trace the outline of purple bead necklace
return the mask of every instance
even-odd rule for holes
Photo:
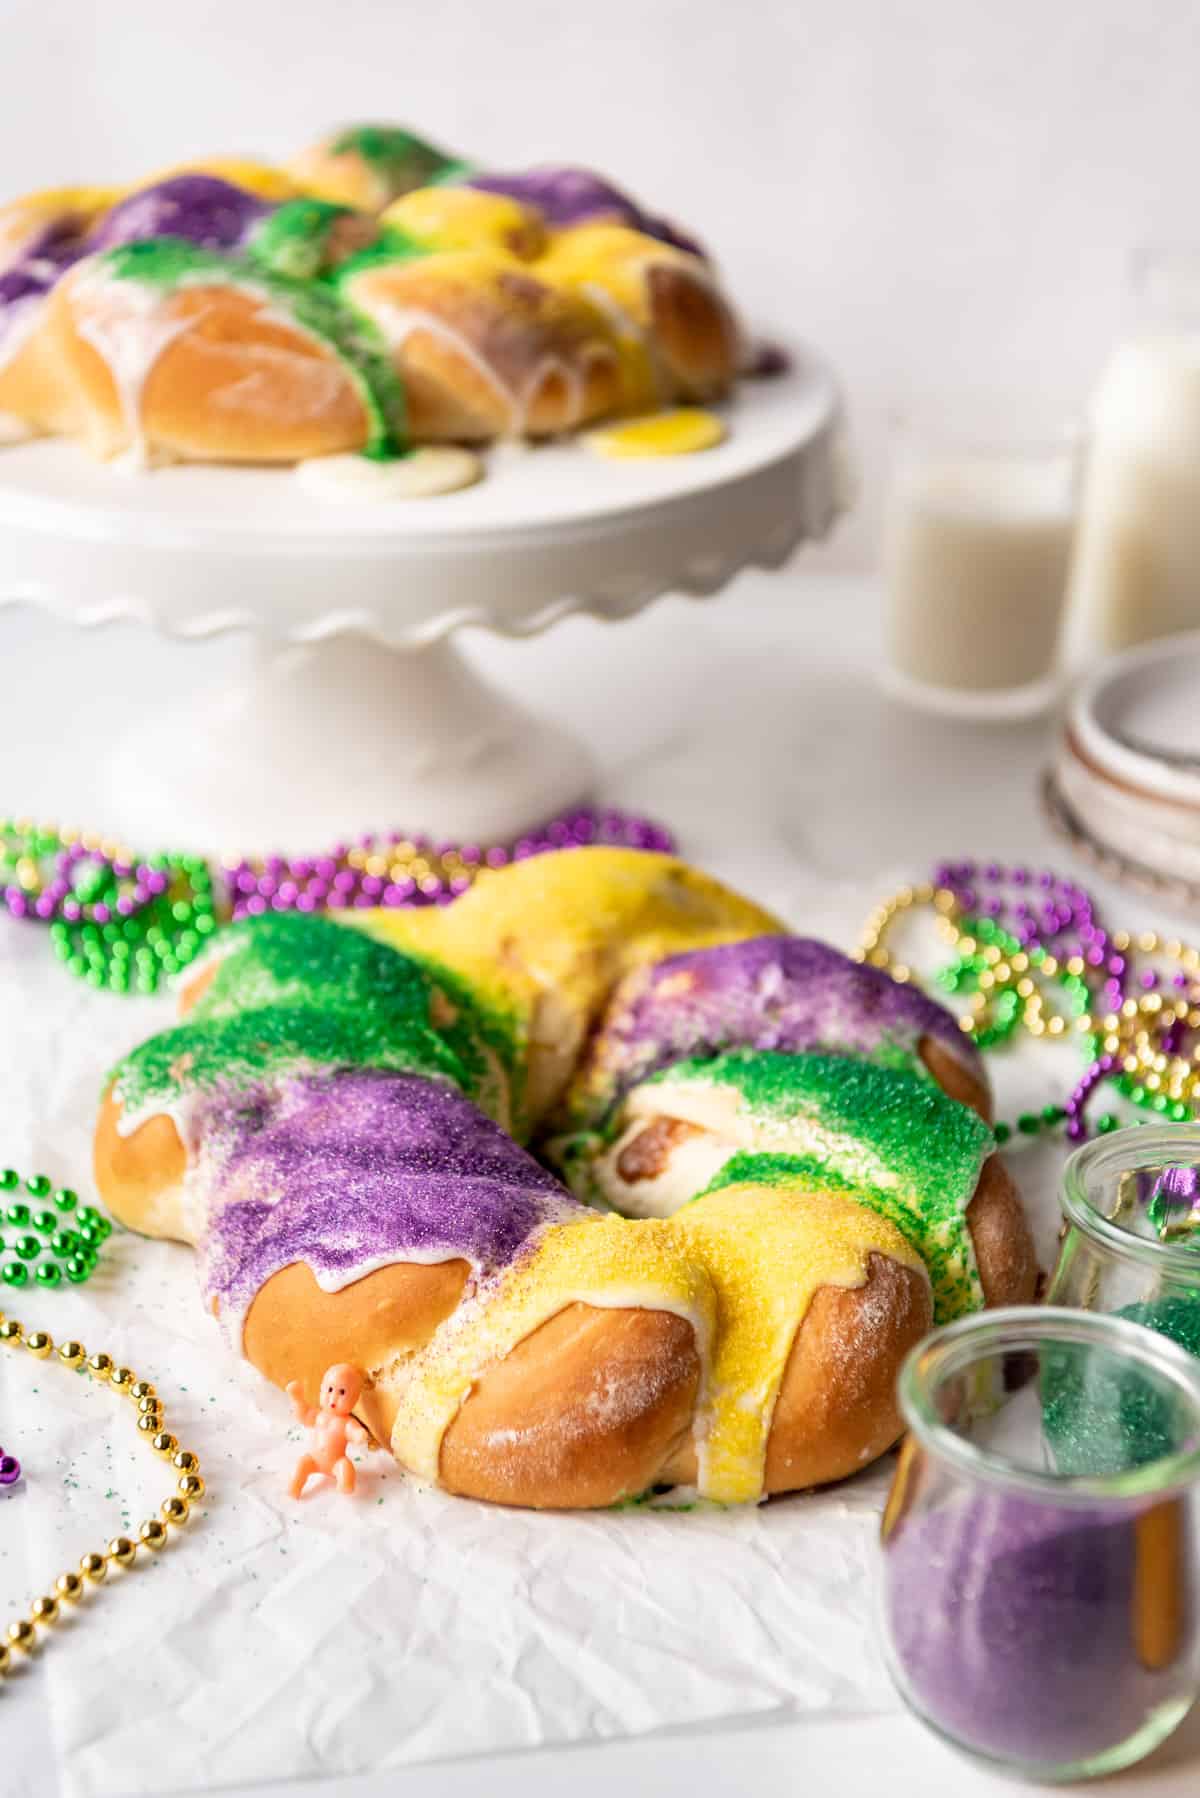
[[[48,925],[54,949],[70,970],[95,987],[148,994],[194,958],[217,923],[276,910],[322,911],[372,907],[405,908],[447,904],[468,889],[481,872],[552,850],[597,844],[669,852],[675,847],[671,833],[649,819],[610,808],[570,812],[509,844],[454,843],[394,833],[338,843],[325,853],[306,857],[269,856],[262,861],[242,859],[211,868],[199,857],[158,855],[138,858],[119,844],[27,820],[0,819],[0,908],[16,918]]]
[[[480,873],[553,850],[594,845],[672,852],[675,841],[668,831],[648,819],[611,809],[588,809],[571,812],[509,844],[454,843],[393,833],[338,843],[322,856],[291,858],[275,855],[257,863],[245,859],[224,863],[218,872],[235,919],[275,910],[313,911],[376,907],[407,908],[447,904],[467,890]]]

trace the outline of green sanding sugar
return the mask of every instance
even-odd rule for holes
[[[1156,1299],[1123,1307],[1116,1315],[1140,1324],[1166,1336],[1192,1354],[1200,1357],[1200,1266],[1197,1272],[1197,1292],[1195,1296],[1180,1295]]]
[[[740,1151],[724,1164],[698,1198],[732,1186],[751,1184],[776,1188],[787,1188],[808,1184],[854,1197],[858,1190],[850,1179],[831,1169],[815,1156]]]
[[[737,1093],[739,1114],[755,1129],[756,1145],[737,1157],[740,1179],[757,1178],[749,1168],[760,1161],[767,1181],[775,1184],[794,1176],[834,1183],[895,1224],[926,1263],[933,1288],[937,1323],[982,1307],[982,1291],[965,1214],[994,1141],[990,1128],[973,1112],[918,1075],[843,1057],[754,1050],[676,1064],[654,1076],[655,1082],[732,1088]],[[727,1165],[717,1179],[730,1185]]]
[[[1171,1397],[1162,1386],[1152,1385],[1136,1360],[1121,1361],[1114,1353],[1099,1354],[1076,1345],[1058,1344],[1043,1350],[1041,1358],[1041,1390],[1044,1432],[1060,1475],[1104,1476],[1145,1465],[1173,1453],[1180,1445],[1180,1432]],[[1114,1315],[1159,1332],[1194,1354],[1200,1354],[1200,1295],[1157,1299],[1125,1307]]]
[[[343,220],[355,216],[350,208],[311,198],[301,198],[279,206],[265,216],[254,229],[246,246],[247,258],[271,273],[291,279],[312,279],[321,275],[326,266],[331,235],[336,225]]]
[[[334,233],[340,223],[365,217],[351,208],[310,198],[287,202],[265,216],[254,230],[246,247],[247,258],[271,273],[293,279],[340,278],[363,267],[413,259],[430,253],[400,229],[377,226],[375,239],[333,265]]]
[[[340,286],[359,274],[381,266],[410,261],[429,256],[432,252],[429,246],[420,243],[396,227],[385,227],[374,242],[353,253],[331,270],[329,278]]]
[[[171,1103],[185,1089],[227,1082],[244,1085],[268,1075],[303,1066],[357,1066],[402,1069],[448,1079],[493,1115],[502,1110],[502,1093],[507,1084],[507,1054],[498,1023],[484,1019],[455,981],[453,991],[415,958],[325,918],[297,913],[275,913],[231,926],[216,939],[214,975],[185,1023],[142,1044],[116,1071],[118,1095],[131,1116],[152,1103]]]
[[[403,385],[388,356],[386,346],[376,327],[326,282],[296,279],[232,254],[208,249],[179,238],[161,237],[123,245],[103,253],[98,263],[113,278],[166,289],[217,282],[261,295],[285,312],[299,327],[328,345],[345,369],[361,399],[368,420],[368,439],[363,453],[374,459],[388,459],[402,452],[406,444],[406,409]]]
[[[383,175],[397,191],[422,186],[460,165],[457,161],[415,134],[401,127],[366,124],[347,128],[333,139],[329,149],[333,155],[354,154]]]

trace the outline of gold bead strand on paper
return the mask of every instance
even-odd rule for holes
[[[932,905],[940,923],[957,915],[959,908],[955,895],[947,889],[935,887],[928,882],[906,887],[880,902],[868,919],[859,946],[854,952],[855,959],[886,970],[899,982],[904,983],[912,978],[911,967],[895,959],[885,939],[896,919],[907,911]]]
[[[0,1312],[0,1346],[24,1351],[43,1363],[54,1359],[67,1372],[85,1371],[96,1384],[107,1386],[130,1403],[139,1434],[148,1434],[155,1453],[170,1463],[177,1476],[176,1491],[162,1503],[159,1516],[146,1519],[133,1536],[116,1535],[101,1549],[83,1555],[77,1571],[67,1571],[58,1576],[51,1592],[32,1600],[27,1616],[14,1619],[0,1638],[0,1680],[12,1669],[14,1654],[32,1655],[61,1618],[63,1606],[74,1606],[104,1583],[110,1566],[132,1567],[141,1551],[157,1553],[168,1543],[170,1528],[179,1529],[188,1521],[192,1506],[206,1494],[196,1455],[181,1447],[164,1425],[162,1406],[154,1387],[101,1351],[91,1355],[79,1341],[67,1340],[56,1348],[51,1337],[44,1331],[26,1332],[19,1321]]]

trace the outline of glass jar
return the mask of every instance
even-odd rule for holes
[[[1200,1690],[1200,1364],[1168,1340],[1134,1323],[1043,1306],[975,1315],[932,1334],[907,1357],[898,1391],[908,1429],[882,1526],[880,1596],[885,1653],[895,1684],[914,1713],[951,1743],[979,1759],[1046,1781],[1105,1773],[1139,1760],[1178,1725]]]
[[[1192,1124],[1164,1124],[1125,1130],[1093,1140],[1071,1155],[1064,1172],[1061,1200],[1066,1222],[1059,1257],[1046,1298],[1050,1304],[1114,1314],[1159,1330],[1200,1356],[1200,1226],[1192,1233],[1183,1222],[1177,1239],[1162,1239],[1155,1224],[1154,1192],[1170,1169],[1189,1175],[1200,1168],[1200,1128]]]

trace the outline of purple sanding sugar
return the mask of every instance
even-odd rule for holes
[[[4,353],[6,341],[12,336],[12,346],[14,350],[20,347],[20,340],[15,334],[24,328],[23,321],[28,320],[38,308],[48,289],[48,284],[37,279],[19,265],[0,275],[0,354]]]
[[[194,173],[175,176],[134,193],[111,209],[89,239],[89,249],[96,252],[159,237],[175,237],[209,249],[237,249],[271,207],[250,193],[217,177]]]
[[[82,253],[80,241],[74,230],[77,220],[65,216],[44,227],[23,245],[18,256],[0,270],[0,343],[47,293],[59,278]]]
[[[0,307],[11,307],[22,301],[39,296],[45,292],[49,284],[44,277],[24,263],[19,263],[0,274]]]
[[[189,1122],[189,1134],[215,1159],[212,1222],[203,1250],[205,1292],[227,1324],[241,1317],[267,1278],[294,1262],[305,1262],[324,1285],[336,1289],[384,1261],[465,1259],[481,1271],[509,1264],[539,1225],[591,1215],[565,1192],[557,1180],[453,1088],[420,1076],[349,1069],[211,1097]]]
[[[580,1089],[587,1117],[594,1121],[635,1084],[675,1062],[743,1047],[797,1053],[820,1051],[884,1057],[889,1049],[911,1055],[922,1037],[933,1037],[983,1082],[979,1053],[965,1040],[955,1018],[911,984],[898,984],[883,970],[853,960],[819,940],[786,936],[766,936],[669,957],[632,979],[615,1004],[593,1044]]]
[[[70,212],[54,216],[48,223],[42,223],[25,238],[11,246],[9,252],[0,258],[0,276],[11,270],[21,270],[43,286],[48,286],[68,265],[82,254],[82,221],[80,215]]]
[[[663,218],[645,212],[622,190],[591,171],[569,166],[549,165],[518,173],[471,173],[465,184],[482,191],[505,195],[539,209],[550,226],[561,229],[587,223],[612,222],[637,230],[693,254],[704,256],[702,247]]]
[[[1133,1521],[1098,1509],[1073,1510],[1013,1496],[989,1493],[901,1520],[886,1543],[883,1572],[886,1621],[895,1667],[914,1704],[932,1724],[983,1754],[1045,1767],[1093,1759],[1133,1737],[1158,1705],[1178,1697],[1187,1669],[1151,1671],[1138,1659],[1135,1602],[1136,1533]],[[1189,1629],[1181,1633],[1181,1657],[1186,1660]]]

